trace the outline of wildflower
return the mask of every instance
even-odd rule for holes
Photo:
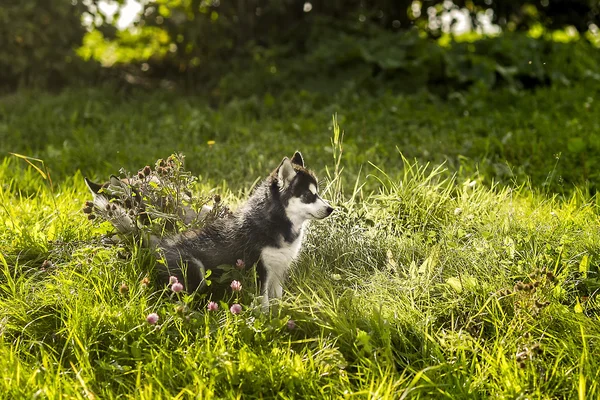
[[[143,174],[146,176],[150,175],[151,171],[151,167],[149,166],[145,166],[143,170]]]
[[[241,291],[242,287],[242,285],[239,281],[235,280],[233,280],[230,285],[232,290],[237,292]]]
[[[207,142],[207,143],[209,147],[209,148],[213,148],[211,147],[217,142],[214,140],[210,140],[208,141]]]
[[[119,288],[119,293],[123,295],[129,292],[129,287],[124,283],[123,282]]]
[[[184,287],[181,283],[177,282],[173,284],[171,288],[173,292],[178,293],[182,291],[183,291]]]
[[[219,307],[217,303],[213,301],[210,301],[207,306],[208,311],[217,311]]]
[[[53,263],[52,262],[48,260],[44,260],[44,261],[41,266],[42,269],[48,269],[53,267]]]
[[[233,304],[230,308],[230,312],[233,314],[237,314],[241,313],[242,309],[242,307],[241,305],[236,303],[237,304]]]
[[[148,277],[144,277],[141,281],[140,283],[143,287],[147,287],[148,286],[150,282]]]
[[[291,330],[295,329],[296,328],[296,324],[294,320],[290,319],[289,319],[286,324],[288,329]]]
[[[236,262],[236,268],[241,269],[243,269],[245,267],[245,263],[242,259],[238,259]]]
[[[169,285],[174,285],[172,284],[178,283],[178,278],[175,276],[170,276],[169,279]]]
[[[146,318],[146,320],[149,324],[154,325],[158,322],[159,318],[159,317],[157,313],[150,313]]]

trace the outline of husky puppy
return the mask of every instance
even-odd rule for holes
[[[191,291],[204,287],[205,271],[211,269],[213,274],[220,272],[214,268],[224,264],[235,265],[237,260],[242,259],[248,267],[256,264],[261,284],[262,306],[268,308],[270,298],[280,298],[282,294],[282,285],[292,263],[297,257],[300,251],[306,225],[310,220],[327,218],[333,210],[329,203],[319,196],[317,179],[313,172],[305,168],[304,160],[300,152],[296,152],[291,159],[284,157],[280,164],[253,192],[246,202],[231,215],[213,220],[200,229],[192,229],[176,235],[160,239],[155,244],[162,254],[164,261],[159,267],[159,280],[165,284],[171,276],[175,276]],[[88,184],[94,196],[94,204],[103,205],[108,201]],[[116,228],[121,229],[128,224],[122,224]]]

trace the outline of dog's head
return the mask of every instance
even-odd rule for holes
[[[329,203],[320,197],[318,191],[318,181],[313,172],[305,168],[304,160],[300,152],[296,152],[291,159],[285,157],[279,166],[274,172],[274,176],[278,186],[287,217],[295,224],[310,220],[327,218],[334,210]]]

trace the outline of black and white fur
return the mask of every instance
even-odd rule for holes
[[[302,155],[297,151],[291,159],[285,157],[280,164],[253,192],[246,202],[235,212],[227,217],[216,219],[199,230],[192,229],[177,235],[161,239],[157,244],[162,253],[165,262],[159,270],[159,280],[166,283],[173,274],[185,285],[189,292],[204,287],[205,270],[212,270],[213,274],[217,273],[216,267],[224,264],[235,265],[238,259],[243,260],[247,266],[257,265],[261,285],[262,307],[267,309],[271,298],[280,298],[282,294],[282,285],[292,263],[297,257],[301,249],[305,229],[308,221],[328,217],[333,210],[329,203],[319,196],[317,179],[311,171],[305,168]],[[95,194],[94,203],[99,195]]]

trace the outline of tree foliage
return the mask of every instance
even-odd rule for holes
[[[86,30],[82,26],[82,16],[92,17],[95,31],[86,35],[86,44],[80,54],[84,59],[101,58],[100,52],[107,54],[105,65],[144,63],[143,75],[184,81],[190,86],[204,85],[210,80],[214,84],[226,71],[266,62],[278,57],[282,60],[304,56],[310,57],[316,48],[322,48],[321,37],[332,47],[332,52],[347,61],[359,58],[383,71],[398,69],[404,57],[412,57],[406,49],[406,32],[418,30],[419,36],[413,35],[414,46],[432,49],[425,39],[440,38],[448,27],[448,18],[455,18],[457,10],[470,18],[471,26],[476,30],[483,26],[483,20],[496,24],[506,33],[537,27],[550,30],[570,27],[576,31],[584,32],[599,25],[599,3],[594,0],[539,0],[524,2],[513,0],[458,0],[452,1],[430,0],[194,0],[159,0],[142,2],[143,9],[133,31],[118,31],[115,27],[116,16],[110,17],[102,12],[99,0],[63,0],[52,2],[41,0],[5,0],[0,8],[0,81],[15,86],[20,83],[46,86],[64,83],[74,76],[79,77],[90,65],[83,69],[73,50],[81,45]],[[500,68],[474,56],[459,51],[457,60],[449,60],[447,64],[475,63],[485,76],[485,82],[496,82],[499,75],[511,74],[513,65],[499,64]],[[367,38],[372,43],[374,35],[380,36],[379,50],[367,50],[357,45]],[[317,54],[325,64],[339,64],[339,58],[324,58]],[[413,70],[420,72],[418,65],[430,59],[428,55],[413,63]],[[466,70],[456,71],[457,75],[470,75],[468,64]],[[442,50],[436,47],[431,57],[438,57]],[[340,41],[334,43],[330,41],[332,31]],[[116,0],[109,3],[124,5],[126,0]],[[346,45],[350,53],[338,50]],[[485,48],[486,55],[497,50]]]
[[[81,23],[81,14],[86,8],[81,3],[68,0],[47,1],[43,0],[3,0],[0,6],[0,84],[5,88],[13,88],[21,84],[31,86],[60,86],[78,76],[84,75],[92,66],[83,66],[73,50],[81,45],[85,30]]]
[[[386,76],[395,71],[413,74],[411,81],[427,86],[432,81],[450,81],[455,86],[467,86],[477,80],[490,87],[503,82],[527,87],[562,80],[565,70],[556,74],[546,71],[549,67],[529,67],[524,64],[530,61],[529,50],[535,56],[542,52],[548,55],[556,49],[550,44],[517,37],[514,46],[502,40],[489,40],[477,45],[460,44],[447,51],[427,40],[441,37],[443,23],[458,10],[470,17],[471,25],[476,30],[482,27],[483,15],[506,33],[538,27],[542,29],[558,29],[567,26],[583,32],[598,19],[598,3],[590,0],[543,0],[535,2],[476,0],[472,1],[354,0],[245,0],[231,1],[209,0],[157,0],[145,3],[138,23],[140,41],[133,40],[129,34],[121,33],[118,39],[125,49],[123,54],[143,55],[138,61],[145,62],[148,76],[184,79],[188,85],[203,85],[228,71],[247,70],[249,66],[262,66],[266,76],[273,78],[281,61],[304,59],[313,71],[332,72],[327,66],[346,71],[356,61],[376,75],[383,71]],[[150,32],[159,33],[162,40],[152,51],[137,49]],[[290,74],[308,71],[299,67],[289,69]],[[106,27],[108,19],[102,19],[101,27]],[[319,59],[320,65],[310,65],[315,59]],[[132,57],[123,57],[130,63]]]

